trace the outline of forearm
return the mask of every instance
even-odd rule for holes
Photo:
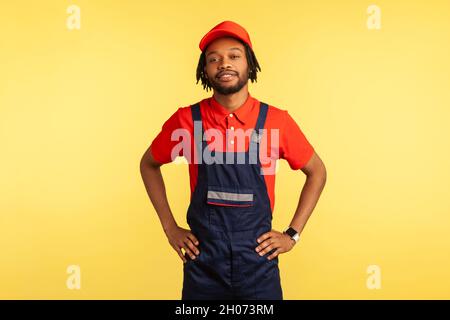
[[[325,185],[326,181],[326,172],[322,171],[307,176],[306,180],[301,192],[299,200],[298,205],[293,218],[291,221],[290,226],[299,232],[299,235],[303,230],[317,203],[321,193]]]
[[[155,167],[144,163],[141,163],[140,169],[142,178],[148,195],[157,213],[163,228],[166,233],[171,228],[177,225],[170,208],[167,198],[164,181],[159,167]]]

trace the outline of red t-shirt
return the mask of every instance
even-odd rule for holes
[[[291,169],[296,170],[303,168],[314,153],[314,149],[297,124],[287,111],[269,105],[264,127],[267,131],[267,149],[267,156],[274,160],[272,163],[263,164],[263,167],[272,168],[276,160],[280,158],[287,160]],[[172,150],[176,145],[180,146],[180,142],[185,143],[190,143],[187,150],[194,154],[194,128],[190,106],[181,107],[164,123],[160,132],[151,144],[151,152],[154,159],[158,162],[164,164],[172,162],[176,156],[183,156],[188,157],[190,182],[191,198],[196,186],[198,165],[190,160],[190,155],[185,155],[182,148],[178,148],[174,157]],[[226,137],[226,130],[251,129],[255,127],[259,111],[259,101],[249,94],[245,103],[233,112],[229,112],[225,107],[219,104],[213,96],[202,100],[200,104],[200,109],[204,130],[217,129]],[[234,141],[224,139],[222,148],[215,143],[216,151],[228,150],[228,152],[247,151],[250,143],[247,138],[244,143],[233,143]],[[264,175],[267,190],[273,212],[275,201],[275,171],[273,170]],[[172,140],[172,133],[178,129],[183,129],[191,136],[189,140],[184,139]],[[271,130],[278,129],[278,148],[273,152],[272,147]]]

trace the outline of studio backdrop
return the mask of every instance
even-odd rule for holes
[[[280,257],[281,276],[285,299],[450,299],[450,166],[450,1],[297,1],[252,1],[224,2],[192,1],[21,0],[1,2],[0,13],[0,299],[180,299],[183,263],[169,244],[145,190],[139,170],[140,159],[169,116],[178,109],[212,95],[195,82],[195,73],[200,51],[197,43],[206,32],[223,20],[235,20],[249,31],[262,70],[256,83],[249,84],[250,94],[260,100],[290,112],[327,167],[327,184],[296,248]],[[284,160],[278,162],[273,228],[281,231],[293,217],[305,176],[300,170],[292,171]],[[186,216],[190,193],[187,163],[179,159],[162,167],[171,208],[180,226],[187,227]]]

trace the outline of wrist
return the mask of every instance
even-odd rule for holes
[[[172,223],[167,224],[163,226],[163,229],[166,235],[167,235],[172,232],[172,230],[176,229],[178,226],[174,220]]]
[[[287,229],[282,232],[287,235],[294,243],[295,245],[299,240],[299,234],[297,230],[291,227],[288,227]]]

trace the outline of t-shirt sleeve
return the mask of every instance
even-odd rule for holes
[[[280,158],[287,160],[291,169],[296,170],[303,168],[311,158],[314,152],[314,149],[302,131],[299,126],[286,110],[285,112],[284,124],[280,130]]]
[[[178,140],[172,141],[172,133],[176,130],[181,128],[181,123],[179,117],[180,107],[176,112],[171,115],[169,119],[165,121],[159,134],[155,137],[150,146],[152,155],[155,160],[160,163],[164,164],[172,162],[175,158],[177,156],[183,156],[182,148],[177,155],[172,159],[172,151],[176,145],[180,143]]]

